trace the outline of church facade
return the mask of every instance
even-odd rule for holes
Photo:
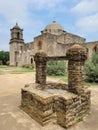
[[[62,56],[66,55],[66,50],[72,45],[77,43],[83,45],[87,49],[88,53],[88,57],[90,58],[93,52],[98,52],[98,41],[92,42],[86,42],[86,39],[77,35],[70,33],[64,30],[64,28],[59,24],[55,21],[51,22],[53,23],[47,25],[41,32],[41,35],[35,37],[34,40],[34,41],[27,43],[24,42],[23,35],[23,29],[20,28],[16,22],[16,24],[11,30],[11,37],[9,45],[10,45],[10,65],[13,66],[19,66],[32,67],[34,63],[34,57],[35,53],[41,50],[43,50],[49,56]]]

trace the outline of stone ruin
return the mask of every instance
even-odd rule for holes
[[[71,47],[67,50],[66,56],[52,57],[47,56],[44,52],[41,51],[35,54],[34,58],[36,65],[36,83],[27,84],[21,91],[21,108],[34,119],[43,126],[50,122],[54,119],[58,121],[56,122],[63,127],[67,128],[71,126],[79,121],[79,119],[83,118],[90,110],[90,106],[91,102],[90,97],[90,90],[84,87],[84,78],[83,71],[84,63],[87,58],[87,53],[85,49],[81,46],[77,44],[76,44]],[[55,83],[51,82],[51,83],[46,82],[46,69],[47,61],[49,61],[50,60],[68,60],[68,85],[67,85],[63,83]]]

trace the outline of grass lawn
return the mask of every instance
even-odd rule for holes
[[[58,82],[60,81],[64,81],[64,82],[68,83],[68,75],[67,74],[64,76],[50,76],[48,77],[55,78],[59,79]],[[92,82],[84,82],[84,85],[88,87],[95,85],[98,85],[98,83]]]
[[[4,74],[8,73],[13,74],[19,74],[27,72],[34,72],[34,69],[32,68],[26,68],[22,67],[8,66],[0,65],[0,74]]]
[[[26,68],[22,67],[8,66],[0,65],[0,75],[8,73],[13,74],[20,74],[30,72],[34,72],[35,71],[34,68]],[[48,76],[52,78],[57,78],[59,83],[60,80],[61,81],[68,82],[68,77],[67,73],[63,76]],[[85,86],[89,87],[94,85],[98,85],[98,83],[91,83],[85,82]]]
[[[50,76],[48,77],[55,78],[59,79],[58,82],[61,81],[68,82],[68,78],[67,74],[64,76]]]

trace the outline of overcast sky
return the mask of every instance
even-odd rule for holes
[[[98,0],[0,0],[0,50],[5,50],[5,51],[9,50],[10,30],[14,25],[15,27],[16,22],[18,23],[20,27],[24,29],[23,35],[24,33],[24,38],[25,42],[31,42],[35,36],[39,35],[41,30],[43,30],[47,24],[51,23],[54,19],[60,24],[64,27],[65,30],[72,33],[77,34],[87,39],[87,41],[94,41],[98,40]]]

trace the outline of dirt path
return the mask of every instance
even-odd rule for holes
[[[10,74],[0,75],[0,130],[55,130],[66,130],[55,123],[57,122],[55,122],[50,124],[44,127],[40,126],[37,122],[32,119],[25,113],[19,108],[21,102],[20,91],[21,93],[21,88],[24,87],[25,84],[34,82],[35,77],[34,74],[35,73],[29,72],[31,73],[19,74]],[[98,130],[98,86],[94,86],[90,88],[92,92],[92,99],[91,114],[87,117],[84,120],[84,121],[77,124],[69,129],[67,130]],[[50,80],[50,79],[51,78],[47,79]],[[54,80],[53,78],[52,80]]]

